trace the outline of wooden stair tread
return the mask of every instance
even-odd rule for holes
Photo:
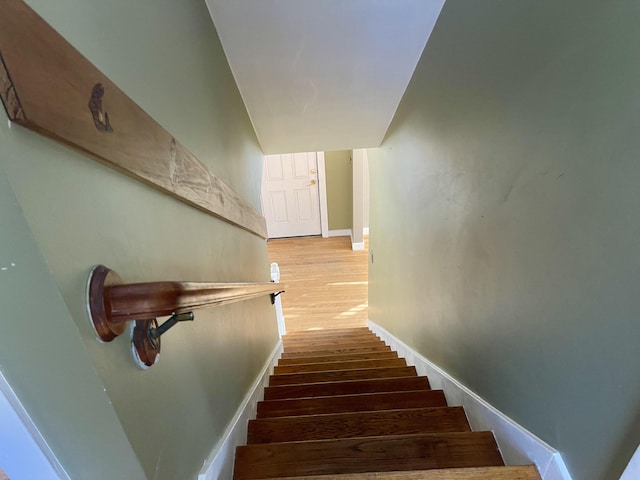
[[[283,340],[298,341],[304,341],[312,339],[325,338],[335,339],[354,337],[378,337],[375,333],[370,330],[367,329],[363,330],[347,330],[337,331],[332,333],[328,332],[322,332],[302,334],[293,335],[287,334],[283,335]]]
[[[297,339],[324,337],[339,337],[353,335],[374,335],[376,334],[366,327],[358,327],[354,328],[333,328],[325,330],[316,330],[303,332],[299,330],[291,332],[287,332],[282,338]]]
[[[321,475],[286,477],[271,477],[267,480],[392,480],[542,480],[534,464],[524,466],[480,467],[425,470],[419,471],[387,472],[345,474]]]
[[[324,334],[302,335],[291,337],[288,335],[284,335],[281,341],[294,343],[298,342],[302,343],[309,342],[316,342],[340,340],[363,339],[367,339],[380,340],[380,337],[371,331],[366,332],[352,332],[333,334]]]
[[[366,339],[354,341],[352,340],[344,341],[337,340],[335,341],[309,342],[304,343],[290,344],[283,341],[284,351],[287,352],[295,352],[299,351],[306,352],[310,352],[326,350],[331,350],[343,348],[382,347],[386,345],[385,342],[379,339]]]
[[[326,382],[364,379],[402,377],[411,376],[417,376],[416,370],[412,365],[407,367],[391,367],[367,369],[349,370],[342,370],[319,372],[300,373],[271,375],[269,383],[270,386]]]
[[[307,351],[299,351],[295,352],[289,351],[285,351],[281,354],[281,358],[289,358],[308,357],[312,358],[316,356],[324,356],[338,354],[366,353],[383,352],[392,352],[391,347],[387,345],[382,346],[366,347],[357,346],[355,347],[344,347],[331,349]]]
[[[391,392],[306,398],[262,401],[257,403],[257,418],[278,417],[296,415],[304,415],[363,411],[384,410],[403,408],[434,407],[447,405],[443,390],[419,390],[417,391]]]
[[[463,467],[500,466],[503,462],[493,436],[491,432],[467,432],[463,433],[450,433],[369,437],[299,442],[259,444],[237,447],[234,475],[235,480],[270,478],[276,476],[315,475],[331,475],[343,473],[354,473]]]
[[[317,396],[346,395],[353,394],[416,390],[424,390],[431,389],[427,377],[410,376],[404,377],[356,380],[305,384],[274,386],[266,387],[264,391],[264,400],[274,400],[290,398],[301,398]]]
[[[311,363],[327,363],[343,361],[356,360],[377,359],[394,358],[398,358],[398,353],[391,351],[383,351],[379,352],[371,352],[348,354],[327,355],[323,356],[305,357],[279,358],[278,365],[289,365]]]
[[[396,435],[443,432],[460,432],[471,431],[463,407],[433,407],[431,408],[414,408],[346,413],[271,418],[250,420],[248,430],[248,443],[271,443],[368,436]]]
[[[278,365],[274,367],[274,374],[293,373],[339,370],[351,370],[369,368],[403,366],[407,366],[406,362],[404,358],[392,358],[390,359],[377,359],[353,360],[333,362],[311,363],[292,365]]]
[[[282,337],[284,338],[288,338],[307,337],[317,335],[341,335],[355,333],[374,333],[367,327],[354,327],[352,328],[330,328],[321,330],[305,331],[300,330],[289,332]]]

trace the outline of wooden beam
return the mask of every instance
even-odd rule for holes
[[[267,236],[265,219],[252,206],[212,173],[208,167],[200,161],[132,100],[21,0],[0,0],[0,97],[10,120],[95,158],[113,168],[153,186],[193,206],[264,238]]]

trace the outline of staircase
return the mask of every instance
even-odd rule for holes
[[[284,351],[264,393],[264,401],[258,403],[257,418],[248,422],[248,445],[237,447],[233,479],[300,479],[451,480],[473,479],[486,480],[541,480],[534,466],[505,467],[492,432],[472,432],[462,407],[448,407],[442,390],[431,390],[427,377],[418,377],[414,367],[410,366],[367,328],[291,333],[284,338]]]

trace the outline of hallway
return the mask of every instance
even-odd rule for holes
[[[365,251],[352,251],[349,237],[298,237],[296,238],[270,239],[267,244],[270,261],[279,263],[282,283],[287,285],[286,293],[281,297],[287,332],[316,329],[365,327],[368,313],[368,237],[365,237]]]

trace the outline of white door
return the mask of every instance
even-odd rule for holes
[[[319,206],[318,169],[316,152],[274,155],[265,156],[262,187],[262,199],[263,209],[267,224],[268,237],[273,238],[316,235],[321,234],[320,210]]]

